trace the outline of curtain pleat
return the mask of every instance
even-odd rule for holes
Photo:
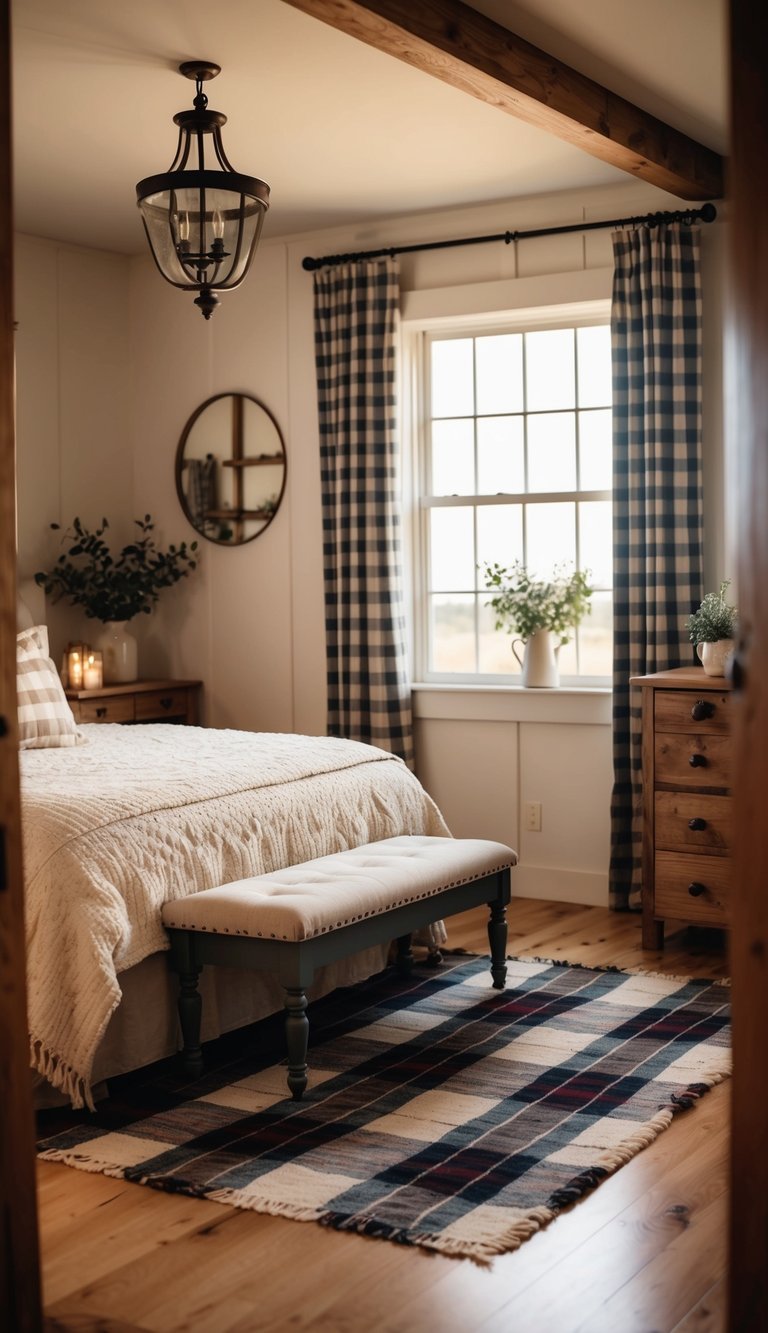
[[[611,906],[639,908],[641,881],[641,724],[639,691],[629,688],[630,677],[694,663],[685,622],[702,596],[701,328],[700,240],[696,228],[674,226],[613,233],[615,268],[611,321],[613,370],[614,624],[613,730],[614,780],[611,814]]]
[[[411,699],[405,643],[406,625],[402,589],[399,478],[395,399],[396,329],[399,307],[399,270],[395,259],[343,264],[314,273],[316,359],[320,432],[329,734],[362,740],[390,751],[413,763]]]

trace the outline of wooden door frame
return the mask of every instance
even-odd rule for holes
[[[742,481],[739,487],[739,593],[743,627],[739,661],[745,684],[735,708],[736,885],[732,945],[735,1071],[733,1083],[729,1327],[732,1333],[764,1333],[768,1328],[768,1083],[765,1059],[768,1004],[768,895],[765,890],[766,846],[763,805],[768,776],[768,678],[761,664],[768,660],[768,617],[763,610],[768,582],[768,175],[764,169],[768,151],[768,16],[753,0],[730,0],[733,157],[731,167],[731,301],[729,327],[737,369],[731,406],[738,409],[738,425],[732,425],[728,443],[739,464]],[[0,899],[0,1100],[4,1128],[0,1139],[0,1309],[10,1314],[10,1333],[39,1333],[41,1324],[32,1109],[27,1028],[15,684],[16,554],[10,83],[10,0],[0,0],[0,491],[0,716],[6,724],[0,739],[0,826],[3,832]]]
[[[765,824],[765,794],[768,787],[768,569],[768,179],[765,168],[768,151],[768,20],[765,7],[752,0],[731,0],[731,64],[730,263],[726,343],[729,349],[728,447],[738,474],[734,478],[739,527],[738,592],[741,628],[736,664],[734,707],[735,751],[734,813],[735,861],[731,954],[734,1063],[732,1093],[730,1266],[729,1327],[733,1333],[764,1333],[768,1328],[768,1083],[766,1025],[768,1018],[768,895],[765,882],[768,847]]]
[[[12,1333],[39,1333],[41,1322],[33,1121],[27,1016],[16,694],[16,561],[14,322],[13,313],[13,243],[11,145],[10,0],[0,0],[0,279],[0,1105],[3,1123],[0,1139],[0,1308]]]

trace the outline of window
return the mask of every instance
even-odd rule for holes
[[[486,561],[505,566],[518,559],[539,577],[551,577],[556,566],[589,569],[594,590],[591,612],[559,655],[561,680],[575,684],[605,684],[610,677],[612,648],[611,393],[610,333],[607,322],[574,324],[567,326],[500,326],[421,333],[421,392],[419,580],[415,604],[420,607],[421,659],[417,668],[420,679],[503,682],[521,673],[511,650],[510,636],[496,629],[482,572]]]

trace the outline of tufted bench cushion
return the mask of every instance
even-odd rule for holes
[[[306,1085],[306,1059],[308,1031],[306,990],[317,967],[375,944],[397,939],[399,970],[407,972],[412,964],[410,933],[441,916],[448,916],[485,902],[490,908],[489,934],[493,986],[502,990],[505,981],[506,907],[510,899],[510,871],[517,861],[517,853],[503,844],[486,840],[404,835],[353,848],[285,869],[212,888],[164,904],[161,917],[171,940],[171,965],[180,977],[179,1005],[186,1071],[193,1076],[202,1071],[200,1040],[201,1000],[196,984],[203,964],[220,964],[276,971],[285,991],[288,1083],[295,1098],[300,1098]]]
[[[326,856],[300,865],[237,881],[164,904],[161,917],[166,928],[227,934],[286,941],[302,941],[388,912],[397,907],[433,897],[451,888],[502,870],[517,862],[515,853],[502,844],[485,840],[416,836],[399,836]]]

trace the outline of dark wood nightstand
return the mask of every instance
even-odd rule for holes
[[[192,725],[199,725],[199,700],[202,682],[194,680],[153,679],[105,686],[95,690],[67,690],[66,695],[76,721],[80,723],[130,723],[171,722]]]

